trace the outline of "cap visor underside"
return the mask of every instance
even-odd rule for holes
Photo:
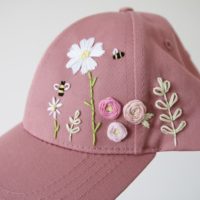
[[[0,199],[11,200],[84,200],[108,200],[115,199],[137,176],[147,165],[154,158],[155,154],[146,154],[138,156],[132,155],[102,155],[83,153],[66,149],[41,141],[30,134],[24,129],[21,123],[0,138]]]

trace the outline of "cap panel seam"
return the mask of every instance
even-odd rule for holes
[[[135,36],[136,32],[134,31],[135,29],[135,22],[133,14],[134,16],[134,12],[128,12],[131,14],[129,14],[132,24],[131,22],[132,26],[131,25],[132,29],[132,43],[133,59],[133,70],[134,82],[133,86],[134,94],[134,98],[136,98],[136,90],[137,86],[136,84],[137,82],[136,77],[136,73],[135,58],[135,50],[136,46],[135,41]],[[134,146],[133,148],[134,150],[135,155],[137,151],[137,135],[136,130],[137,132],[136,126],[134,126]]]

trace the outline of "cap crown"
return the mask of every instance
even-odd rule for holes
[[[23,123],[25,128],[33,135],[47,142],[63,147],[86,152],[97,153],[136,154],[168,150],[190,150],[199,149],[200,143],[199,136],[193,132],[199,127],[199,110],[194,107],[200,97],[198,92],[200,88],[199,75],[170,25],[166,20],[159,16],[127,10],[117,13],[104,13],[85,18],[72,25],[61,33],[49,47],[39,65],[29,94]],[[171,122],[160,120],[160,114],[169,115],[169,109],[160,109],[154,105],[157,100],[167,100],[162,96],[156,95],[154,88],[159,87],[158,77],[162,78],[164,86],[171,82],[169,90],[165,93],[168,101],[175,91],[174,104],[170,109],[172,115],[180,107],[182,112],[177,114],[177,120],[173,121],[174,129]],[[108,128],[112,122],[123,124],[121,135],[117,137],[118,143],[107,136]],[[140,117],[149,112],[155,115],[148,120],[146,126],[150,125],[149,129],[140,121],[136,126],[134,117]],[[123,107],[134,100],[139,100],[139,109],[134,110],[134,104],[124,110],[124,115],[117,103]],[[108,102],[108,96],[117,101],[110,110],[109,104],[105,107],[100,107],[100,102],[104,100],[102,104]],[[78,59],[70,61],[73,56],[77,56],[74,50],[77,46],[83,50]],[[97,65],[88,61],[91,65],[86,62],[81,65],[77,64],[90,56]],[[94,50],[94,46],[98,47],[95,52],[87,51],[87,44]],[[161,130],[164,124],[171,129],[169,130]],[[173,135],[173,130],[177,130],[181,128],[179,133]],[[115,111],[107,116],[105,111]],[[53,110],[56,104],[59,111]],[[118,133],[113,132],[112,138]],[[133,111],[133,116],[128,115]],[[125,126],[126,131],[122,130]],[[116,49],[122,52],[116,52]],[[52,113],[50,117],[48,112]]]

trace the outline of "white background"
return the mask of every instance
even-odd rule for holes
[[[195,64],[200,70],[200,27],[199,23],[200,19],[200,0],[156,0],[152,1],[138,0],[71,0],[20,0],[16,1],[12,0],[0,0],[0,91],[1,95],[0,102],[0,134],[2,134],[21,121],[30,84],[39,61],[51,41],[69,24],[82,17],[99,12],[106,11],[116,11],[121,7],[130,6],[139,11],[153,12],[165,16],[172,24],[190,53]],[[156,158],[144,171],[129,187],[126,191],[119,196],[116,200],[200,200],[200,152],[185,153],[181,153],[160,153]]]

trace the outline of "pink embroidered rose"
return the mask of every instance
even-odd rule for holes
[[[146,106],[143,104],[144,103],[138,100],[133,100],[131,101],[130,101],[124,106],[123,111],[124,118],[131,123],[136,124],[134,125],[142,123],[145,117],[146,111],[147,111]]]
[[[107,135],[110,140],[115,142],[119,142],[123,140],[127,135],[128,133],[126,128],[122,123],[116,122],[112,122],[108,127],[107,131]]]
[[[121,107],[120,103],[116,101],[116,100],[111,97],[107,97],[109,98],[106,98],[100,101],[99,106],[99,111],[102,116],[107,119],[117,119],[119,116],[121,112]]]

